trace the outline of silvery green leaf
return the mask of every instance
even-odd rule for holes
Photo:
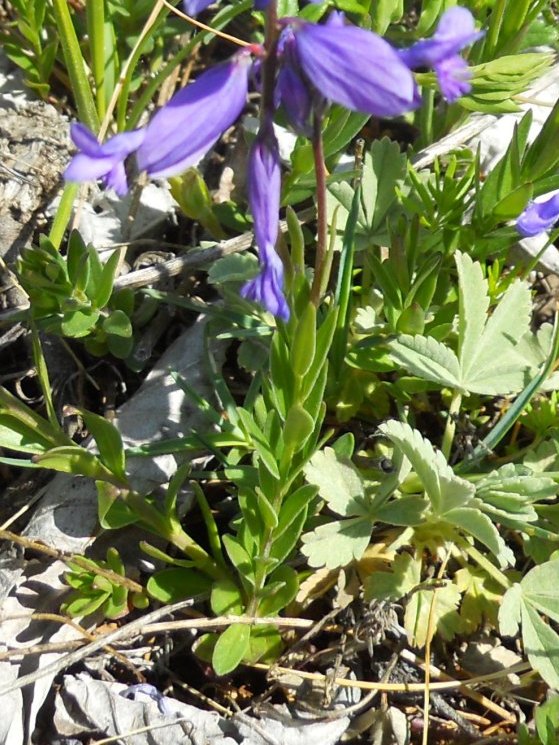
[[[551,688],[555,689],[559,688],[559,658],[557,654],[559,647],[559,636],[541,617],[529,603],[521,602],[522,638],[525,652],[531,665]]]
[[[313,531],[303,535],[301,551],[307,558],[307,563],[313,567],[324,567],[331,569],[344,566],[361,558],[370,541],[372,526],[372,520],[366,517],[356,517],[344,520],[335,521],[319,526]]]
[[[477,352],[478,343],[485,327],[489,305],[488,284],[482,273],[481,264],[472,260],[469,255],[456,251],[455,258],[459,279],[459,318],[458,325],[459,339],[458,343],[459,357],[463,375],[469,371],[470,360],[474,358]]]
[[[503,518],[520,519],[525,522],[533,522],[539,518],[532,504],[535,502],[553,496],[557,493],[557,485],[551,478],[536,474],[526,466],[515,464],[506,464],[500,468],[486,475],[476,486],[476,495],[482,503],[485,512],[497,514]]]
[[[500,633],[505,636],[515,637],[518,632],[521,616],[521,605],[522,589],[519,584],[513,584],[503,597],[498,616]]]
[[[460,364],[454,352],[444,344],[429,336],[417,335],[413,336],[405,334],[388,344],[393,359],[413,374],[423,379],[437,383],[443,387],[461,389],[461,380]]]
[[[314,454],[304,471],[308,483],[318,486],[319,494],[327,503],[330,509],[340,515],[344,516],[368,514],[362,503],[357,498],[363,498],[365,493],[363,482],[358,471],[349,459],[336,453],[334,449],[328,447]]]
[[[434,448],[428,440],[424,438],[418,430],[413,429],[407,424],[391,420],[378,427],[380,431],[395,444],[411,463],[413,469],[419,478],[431,503],[434,515],[441,516],[454,508],[465,506],[472,498],[476,488],[467,481],[455,475],[442,453]]]
[[[536,566],[525,575],[520,584],[522,590],[523,598],[539,611],[552,619],[556,622],[559,622],[559,559],[555,559]]]
[[[504,541],[488,516],[484,514],[478,509],[467,507],[462,507],[451,510],[445,514],[445,519],[474,537],[488,548],[497,559],[502,567],[509,565],[514,565],[515,561],[514,554]]]

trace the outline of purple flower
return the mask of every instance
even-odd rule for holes
[[[67,181],[81,182],[91,180],[102,179],[107,188],[113,188],[117,194],[122,195],[126,194],[128,187],[124,164],[125,159],[139,147],[145,135],[144,130],[137,130],[116,135],[103,144],[99,143],[94,134],[81,124],[77,123],[71,125],[71,139],[81,152],[75,155],[66,169],[64,176]]]
[[[240,292],[243,297],[258,303],[275,316],[285,320],[289,319],[290,312],[283,290],[283,264],[275,249],[277,239],[281,184],[281,174],[278,144],[270,120],[261,129],[251,149],[248,167],[248,189],[249,205],[253,216],[255,240],[259,250],[260,274],[245,284]]]
[[[559,193],[541,202],[530,202],[517,220],[516,227],[520,234],[525,237],[531,237],[552,229],[555,224],[559,219]]]
[[[291,21],[295,44],[296,59],[307,82],[326,98],[349,109],[378,116],[397,116],[418,106],[420,102],[419,93],[409,66],[402,61],[397,51],[385,40],[372,32],[353,26],[343,24],[343,17],[335,13],[327,24],[319,25],[295,19]]]
[[[131,153],[136,154],[138,168],[152,177],[165,177],[179,174],[199,161],[228,127],[237,119],[245,105],[248,89],[248,80],[251,62],[251,49],[241,51],[230,60],[206,71],[193,83],[180,90],[158,111],[145,128],[117,135],[101,145],[92,133],[80,124],[73,124],[71,131],[72,139],[81,152],[74,156],[65,173],[65,178],[70,181],[84,181],[102,178],[106,186],[114,188],[120,196],[128,191],[124,162]]]
[[[434,35],[429,39],[420,40],[409,48],[398,51],[401,59],[410,69],[426,66],[433,67],[437,76],[442,94],[447,101],[452,102],[471,89],[469,82],[470,72],[465,62],[459,57],[458,52],[478,39],[483,36],[483,32],[476,32],[474,18],[470,11],[465,8],[456,6],[449,9],[442,15]]]
[[[183,4],[184,10],[187,15],[195,17],[197,15],[214,2],[214,0],[184,0]],[[264,10],[267,6],[270,0],[254,0],[254,6],[256,10]]]
[[[188,167],[195,164],[204,156],[226,129],[232,125],[244,108],[248,90],[248,80],[251,61],[249,52],[241,51],[230,60],[206,71],[193,83],[180,90],[155,115],[146,127],[145,137],[137,152],[138,168],[154,177],[164,177],[179,174]]]
[[[297,133],[308,137],[312,135],[311,117],[313,108],[313,99],[321,98],[309,85],[305,80],[297,58],[296,41],[292,29],[288,27],[282,31],[278,46],[278,54],[280,62],[275,91],[275,106],[282,106],[292,127]]]

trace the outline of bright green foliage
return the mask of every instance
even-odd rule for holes
[[[127,293],[113,294],[113,285],[120,254],[117,249],[103,265],[94,246],[86,247],[78,233],[74,232],[70,239],[66,259],[62,256],[46,238],[42,239],[39,247],[24,249],[18,264],[18,275],[22,286],[29,295],[31,306],[31,315],[38,327],[52,333],[73,338],[84,338],[87,350],[100,356],[109,352],[120,358],[127,358],[133,347],[133,332],[130,318],[135,302]]]
[[[136,590],[131,592],[125,582],[119,582],[119,578],[126,579],[125,568],[118,552],[115,548],[108,548],[106,557],[106,561],[98,561],[81,557],[79,565],[69,560],[68,565],[70,569],[64,576],[66,582],[73,590],[68,599],[61,605],[61,610],[71,616],[85,617],[99,610],[108,618],[113,619],[119,618],[128,614],[132,607],[143,608],[149,603],[143,591]],[[89,569],[83,565],[90,565]]]

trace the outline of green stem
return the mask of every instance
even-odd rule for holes
[[[504,573],[500,570],[485,556],[477,549],[465,540],[460,542],[460,547],[465,553],[469,555],[471,559],[490,575],[498,584],[506,590],[510,589],[511,583]]]
[[[434,139],[433,125],[434,119],[434,110],[435,90],[432,88],[423,88],[422,95],[422,105],[419,111],[419,121],[421,136],[419,147],[423,148],[431,144]]]
[[[60,42],[80,120],[93,131],[97,132],[99,128],[99,121],[90,85],[87,77],[85,64],[75,30],[72,21],[67,0],[53,0],[53,10]]]
[[[32,335],[32,341],[33,357],[45,403],[47,417],[51,425],[56,429],[61,429],[60,424],[57,418],[52,396],[52,391],[47,367],[37,329],[33,322],[31,327]]]
[[[77,183],[67,183],[64,188],[58,208],[56,212],[50,232],[49,239],[55,248],[59,249],[61,245],[65,232],[71,219],[74,202],[78,192],[79,186]]]
[[[448,412],[448,415],[445,430],[443,436],[441,448],[442,452],[447,460],[449,459],[456,428],[456,417],[460,410],[462,399],[462,393],[458,391],[454,391]]]
[[[215,579],[220,579],[227,576],[223,569],[218,566],[204,549],[186,534],[178,522],[167,518],[141,495],[131,490],[122,492],[122,499],[141,520],[150,531],[162,537],[175,546],[193,561],[197,568]]]
[[[86,3],[87,23],[93,76],[95,83],[95,93],[97,109],[97,113],[100,120],[104,118],[106,111],[105,68],[105,0],[90,0]]]
[[[322,278],[326,263],[328,236],[327,213],[326,172],[322,128],[322,115],[315,111],[313,121],[313,133],[312,142],[314,161],[316,188],[317,220],[317,239],[314,276],[311,291],[311,301],[318,307],[321,297]]]

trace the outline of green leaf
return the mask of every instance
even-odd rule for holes
[[[294,334],[291,351],[291,361],[294,374],[298,377],[303,378],[309,370],[314,360],[316,348],[316,309],[313,303],[308,303],[305,308],[298,323]]]
[[[129,506],[119,498],[120,492],[117,487],[104,481],[96,481],[97,492],[99,520],[101,527],[107,530],[121,528],[136,523],[139,519]]]
[[[362,557],[369,543],[373,524],[372,518],[366,517],[357,517],[339,521],[335,521],[319,526],[313,531],[302,536],[302,553],[307,556],[308,564],[313,567],[324,567],[331,569],[344,566]]]
[[[146,588],[151,597],[165,604],[173,603],[187,598],[205,594],[210,590],[212,583],[208,577],[194,570],[178,567],[170,567],[157,572],[149,578]]]
[[[485,545],[493,554],[497,559],[502,567],[509,565],[514,565],[515,561],[514,553],[505,543],[490,518],[478,509],[474,509],[467,507],[461,507],[448,511],[444,516],[447,521],[460,528],[468,534],[472,536]]]
[[[229,534],[223,535],[223,544],[231,561],[236,568],[240,576],[252,584],[253,582],[253,567],[251,558],[243,546],[240,545],[239,541]]]
[[[240,253],[225,256],[212,263],[208,271],[208,282],[211,284],[220,284],[228,282],[244,282],[254,277],[258,272],[258,263],[256,257],[250,254]]]
[[[376,511],[375,516],[378,521],[386,523],[390,525],[411,526],[415,526],[421,524],[425,519],[425,511],[429,504],[428,501],[414,496],[402,496],[391,500],[383,505]]]
[[[251,628],[249,649],[244,658],[244,661],[250,664],[258,662],[272,662],[277,660],[283,649],[283,644],[281,636],[276,628],[272,626],[256,626]]]
[[[300,487],[294,492],[288,495],[283,501],[278,517],[278,525],[274,533],[274,538],[279,538],[283,533],[289,529],[300,514],[307,509],[311,501],[316,495],[318,490],[316,486],[309,484]]]
[[[231,624],[220,636],[213,651],[212,660],[212,665],[216,674],[219,676],[224,675],[234,670],[246,656],[249,650],[250,634],[250,626],[243,624]]]
[[[523,598],[533,607],[556,622],[559,622],[559,559],[555,559],[544,563],[535,567],[528,572],[522,580],[520,584],[522,591]]]
[[[373,574],[366,579],[364,588],[366,600],[381,600],[398,601],[408,594],[420,583],[421,569],[421,562],[415,557],[406,552],[396,556],[389,572],[380,571]]]
[[[112,475],[95,455],[91,452],[79,446],[62,446],[54,448],[35,456],[35,462],[39,463],[42,467],[76,475],[80,475],[102,480],[111,480]]]
[[[476,488],[467,481],[456,476],[440,450],[435,450],[429,441],[422,436],[420,432],[412,428],[407,424],[391,420],[379,426],[379,431],[394,443],[410,462],[413,469],[419,478],[431,502],[434,515],[441,516],[453,509],[464,506],[472,499]]]
[[[297,572],[291,567],[286,565],[280,567],[271,574],[268,579],[267,585],[264,589],[265,592],[268,586],[274,586],[274,591],[260,600],[258,606],[258,616],[271,616],[276,614],[292,602],[298,592],[299,586],[299,582]]]
[[[78,409],[83,418],[89,432],[93,437],[97,445],[99,452],[99,458],[110,471],[116,476],[126,482],[125,463],[125,454],[121,436],[117,428],[105,418],[82,409]]]
[[[64,319],[60,325],[63,335],[73,338],[80,338],[90,333],[97,322],[100,315],[99,310],[95,309],[89,310],[78,310],[66,313]]]
[[[504,395],[523,389],[529,365],[520,352],[527,346],[524,338],[530,331],[531,300],[529,287],[525,282],[515,281],[507,289],[491,315],[487,316],[489,301],[486,281],[483,277],[480,265],[465,254],[456,251],[455,257],[459,276],[459,344],[458,357],[445,345],[430,337],[416,336],[403,336],[389,344],[392,357],[415,375],[459,391],[493,395]]]
[[[525,466],[509,463],[483,477],[476,485],[476,495],[483,506],[483,510],[506,524],[515,526],[519,523],[534,522],[538,519],[538,515],[532,503],[557,495],[557,486],[554,480],[544,475],[535,474],[531,469]]]
[[[217,616],[224,615],[241,615],[245,609],[244,602],[241,591],[237,584],[232,580],[228,578],[222,578],[214,581],[211,593],[211,606],[212,610]]]
[[[286,418],[283,435],[284,437],[284,448],[290,457],[302,449],[315,429],[315,421],[305,409],[298,405],[293,405],[289,410]]]
[[[559,688],[559,657],[557,653],[559,649],[559,635],[547,624],[543,620],[534,608],[526,602],[521,602],[522,636],[524,650],[532,667],[537,671],[548,685],[553,689]]]
[[[103,322],[103,329],[107,335],[107,343],[110,353],[122,360],[130,355],[133,347],[133,332],[132,325],[128,316],[122,310],[114,310]]]
[[[388,345],[392,358],[398,363],[402,365],[411,373],[423,379],[432,381],[442,386],[459,389],[461,385],[460,365],[455,353],[442,343],[429,336],[417,335],[413,336],[407,335],[400,335],[397,340],[391,341]]]
[[[266,528],[273,530],[278,526],[278,517],[275,510],[270,502],[260,489],[257,488],[256,493],[257,502],[261,518]]]
[[[520,585],[515,583],[511,587],[504,595],[502,601],[498,616],[500,633],[505,636],[515,637],[518,632],[521,619],[521,607],[522,589]]]
[[[338,514],[343,516],[368,514],[361,501],[355,498],[363,498],[365,493],[361,477],[358,471],[348,458],[339,455],[331,448],[327,447],[322,451],[316,453],[304,469],[305,477],[310,484],[314,484],[318,487],[320,496],[326,501],[330,509]]]
[[[107,306],[112,294],[116,270],[118,268],[121,252],[118,248],[112,254],[103,266],[98,284],[95,290],[95,294],[91,299],[95,307],[101,309]]]

